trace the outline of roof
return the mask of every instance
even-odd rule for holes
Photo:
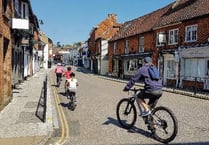
[[[127,21],[123,24],[118,32],[114,35],[110,41],[114,41],[120,39],[121,39],[139,34],[140,34],[151,31],[160,27],[184,21],[202,16],[207,15],[209,14],[209,0],[176,0],[176,2],[174,2],[164,7],[153,12],[135,19],[128,21]]]
[[[117,20],[117,18],[115,14],[109,14],[108,17],[109,18],[107,18],[99,24],[97,26],[95,29],[96,29],[95,32],[95,40],[101,38],[108,40],[111,38],[112,38],[112,37],[117,30],[114,26],[117,26],[118,25]]]
[[[192,19],[206,15],[208,15],[209,13],[209,0],[179,0],[178,3],[174,4],[170,7],[166,13],[164,13],[163,18],[162,16],[160,20],[155,26],[155,27],[159,27],[172,24],[175,23],[185,21],[191,19]]]

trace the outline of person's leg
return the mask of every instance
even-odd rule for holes
[[[150,98],[148,104],[149,105],[151,109],[155,107],[159,99],[162,95],[162,91],[160,90],[156,90],[158,91],[154,91],[150,93]]]
[[[143,113],[140,115],[144,116],[149,115],[151,113],[148,106],[145,101],[144,99],[147,97],[144,91],[142,90],[139,94],[137,100],[136,100],[139,106],[139,103],[141,107],[142,105],[143,110],[139,110]]]
[[[149,109],[144,99],[138,98],[137,100],[140,105],[141,103],[141,107],[142,106],[144,111],[150,110]]]

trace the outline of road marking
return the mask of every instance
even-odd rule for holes
[[[60,100],[57,90],[54,86],[52,89],[54,95],[57,111],[58,109],[58,113],[61,125],[61,135],[60,139],[54,144],[58,144],[63,145],[67,140],[69,136],[69,127],[67,122],[66,117],[64,113],[63,108],[61,105],[59,105],[61,101]],[[50,85],[53,82],[51,78],[53,77],[50,77]]]

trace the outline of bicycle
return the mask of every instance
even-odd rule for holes
[[[151,114],[147,116],[143,117],[142,117],[149,130],[150,130],[154,138],[155,139],[160,142],[164,143],[168,143],[172,141],[176,136],[178,131],[178,124],[177,119],[173,112],[168,108],[163,106],[159,106],[151,109]],[[130,91],[134,92],[132,96],[128,98],[124,98],[119,101],[117,105],[116,112],[119,123],[123,128],[128,129],[132,128],[134,125],[136,121],[137,117],[137,112],[135,104],[135,100],[137,99],[138,93],[139,93],[141,89],[137,89],[133,88],[135,89],[130,89]],[[142,110],[141,105],[138,104],[139,108],[140,114],[142,114]]]
[[[57,73],[56,75],[57,77],[57,87],[60,87],[62,75],[61,73]]]
[[[68,108],[72,110],[73,111],[74,111],[77,105],[76,100],[76,92],[70,92],[67,88],[67,93],[66,91],[67,95],[67,98],[71,99],[70,100]]]

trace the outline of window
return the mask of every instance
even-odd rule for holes
[[[7,0],[2,0],[2,13],[5,14],[7,7]]]
[[[166,72],[167,70],[167,77],[173,79],[171,78],[175,78],[176,74],[176,62],[173,60],[168,60],[167,63]]]
[[[125,52],[126,54],[129,53],[129,40],[126,40],[125,48]]]
[[[20,17],[19,4],[19,0],[14,0],[15,7],[14,5],[15,13],[15,17]]]
[[[28,4],[24,2],[22,2],[21,5],[21,18],[26,19],[30,18],[29,17],[29,11]]]
[[[156,45],[159,46],[163,46],[166,42],[166,36],[164,32],[161,32],[157,33]]]
[[[9,43],[9,39],[8,39],[4,37],[3,51],[3,54],[4,56],[3,57],[5,61],[6,54],[8,49]]]
[[[140,37],[139,40],[139,52],[144,52],[144,37]]]
[[[118,72],[118,63],[119,65],[118,61],[119,60],[113,60],[113,72]]]
[[[185,37],[185,41],[188,42],[192,42],[197,41],[197,25],[190,25],[192,26],[187,26],[185,32],[186,30],[185,34],[186,36]]]
[[[206,71],[205,68],[205,60],[203,59],[185,59],[184,62],[184,71],[183,73],[185,78],[188,78],[195,79],[195,77],[205,77],[206,72],[204,71]]]
[[[113,54],[116,55],[117,53],[117,42],[114,42],[114,50]]]
[[[178,42],[178,29],[171,29],[173,30],[169,30],[169,44],[177,44]]]

